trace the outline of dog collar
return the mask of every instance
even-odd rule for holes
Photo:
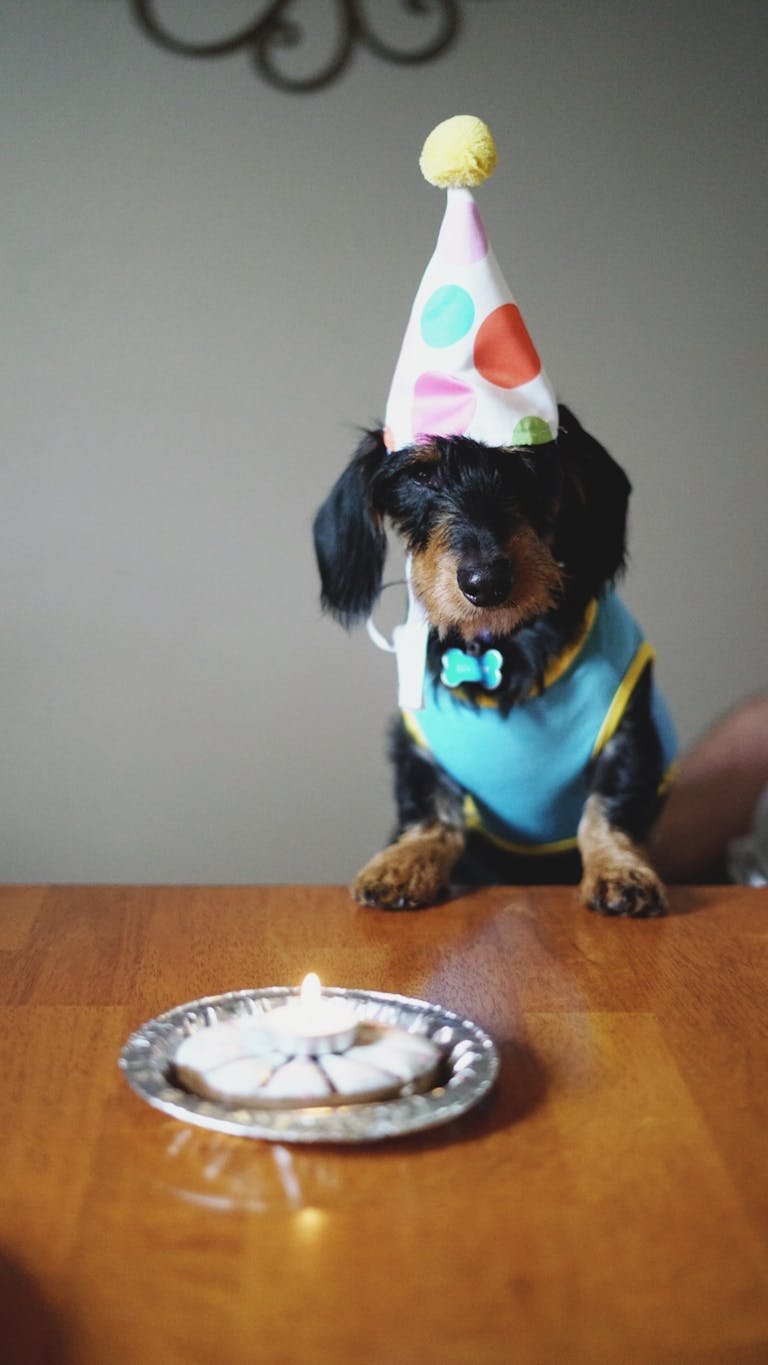
[[[498,700],[493,694],[500,685],[503,657],[497,649],[489,649],[481,653],[478,649],[466,651],[457,648],[446,652],[443,658],[443,671],[440,682],[452,689],[452,694],[456,699],[476,705],[494,708],[498,707]],[[528,699],[544,693],[565,674],[582,651],[594,627],[598,612],[598,602],[594,597],[587,605],[582,623],[576,635],[557,656],[551,659],[544,672],[541,687],[534,686],[528,694]],[[481,682],[485,690],[473,696],[464,690],[464,685],[470,682]],[[492,679],[497,674],[492,659],[487,658],[494,655],[499,657],[498,680],[494,682],[485,681],[484,672]],[[479,676],[475,665],[485,659],[489,659],[484,670],[481,662]],[[450,654],[460,657],[451,660],[446,668],[446,660]],[[445,672],[456,681],[447,682]],[[465,676],[457,676],[466,666]]]

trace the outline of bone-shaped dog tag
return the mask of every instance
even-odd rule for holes
[[[488,690],[495,690],[501,685],[503,657],[500,651],[494,648],[487,650],[481,655],[469,655],[459,648],[455,647],[446,651],[442,657],[442,667],[441,680],[446,687],[454,688],[466,683],[480,683]]]

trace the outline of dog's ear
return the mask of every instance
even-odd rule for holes
[[[563,486],[553,548],[556,557],[564,563],[567,573],[578,579],[592,596],[615,580],[625,566],[627,513],[631,484],[624,471],[605,449],[584,429],[568,408],[560,404],[557,445],[563,472]]]
[[[386,553],[386,540],[381,520],[373,506],[373,481],[388,455],[381,430],[373,430],[366,433],[348,465],[317,512],[314,522],[314,544],[321,580],[322,607],[347,627],[368,614],[379,595]]]

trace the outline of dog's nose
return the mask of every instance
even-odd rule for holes
[[[457,572],[457,582],[462,593],[473,605],[487,607],[499,605],[508,597],[512,587],[514,575],[511,561],[506,556],[498,556],[490,561],[462,565]]]

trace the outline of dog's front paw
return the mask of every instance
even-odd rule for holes
[[[420,908],[436,903],[446,895],[448,886],[440,868],[430,860],[425,862],[416,849],[406,849],[398,845],[394,845],[375,856],[359,873],[352,887],[355,900],[364,905],[388,909],[407,909]]]
[[[436,823],[425,827],[421,826],[408,831],[396,842],[374,856],[358,875],[352,887],[352,894],[360,904],[389,909],[414,909],[436,904],[447,895],[452,869],[463,848],[463,837],[459,832]]]
[[[657,917],[666,913],[667,903],[663,885],[648,862],[645,852],[628,834],[612,825],[607,817],[603,799],[594,792],[586,802],[578,833],[584,871],[581,886],[581,900],[590,909],[606,915],[638,918]]]
[[[604,869],[594,875],[586,874],[582,882],[581,893],[583,901],[589,909],[610,916],[624,916],[636,918],[657,917],[667,913],[667,902],[663,886],[651,868],[640,864],[630,868]]]

